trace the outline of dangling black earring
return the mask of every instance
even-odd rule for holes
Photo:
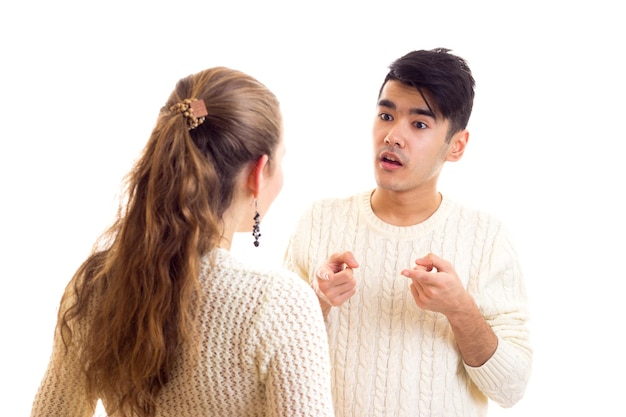
[[[258,211],[258,206],[256,198],[255,201],[255,208],[254,223],[252,235],[254,236],[254,246],[257,247],[259,246],[259,237],[261,236],[260,231],[260,215]]]

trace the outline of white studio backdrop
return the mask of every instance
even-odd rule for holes
[[[208,67],[222,65],[249,72],[277,94],[284,112],[287,153],[284,161],[285,187],[262,223],[261,247],[253,248],[251,235],[238,235],[232,249],[242,256],[273,265],[279,264],[289,233],[306,206],[316,198],[347,195],[373,186],[370,132],[377,92],[390,62],[412,49],[447,47],[468,60],[477,82],[475,108],[470,124],[470,143],[462,161],[445,166],[440,182],[441,192],[501,217],[513,232],[524,267],[531,303],[535,365],[526,397],[510,410],[491,405],[490,416],[625,415],[620,400],[624,388],[623,295],[625,274],[623,262],[625,223],[623,145],[626,138],[623,126],[625,86],[622,63],[626,33],[615,1],[529,1],[517,4],[492,1],[419,1],[223,2],[210,1],[164,2],[46,2],[42,1],[4,2],[0,7],[0,105],[2,198],[0,224],[2,346],[0,415],[26,416],[48,360],[59,299],[65,285],[115,213],[120,182],[147,141],[159,109],[179,78]]]

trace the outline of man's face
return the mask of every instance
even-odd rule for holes
[[[373,127],[373,143],[375,170],[375,176],[378,187],[389,191],[406,192],[422,189],[436,188],[437,179],[450,150],[456,140],[454,137],[451,145],[446,142],[449,122],[431,111],[419,91],[398,81],[393,80],[386,83],[382,90],[378,103],[376,117]]]

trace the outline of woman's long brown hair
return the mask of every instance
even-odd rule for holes
[[[195,305],[200,259],[218,245],[221,232],[221,216],[232,202],[235,179],[244,167],[264,154],[272,156],[281,138],[281,116],[277,99],[265,86],[250,76],[234,70],[220,67],[200,72],[180,80],[161,112],[142,155],[125,179],[124,199],[114,223],[99,239],[89,257],[79,268],[68,285],[61,301],[57,327],[67,349],[76,351],[87,378],[87,390],[93,398],[102,398],[120,416],[153,416],[156,411],[156,400],[162,387],[167,383],[182,343],[194,343]],[[188,130],[185,117],[169,108],[187,98],[204,100],[208,114],[204,123],[192,130]]]

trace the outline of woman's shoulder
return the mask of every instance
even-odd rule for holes
[[[250,285],[259,288],[260,291],[267,291],[271,289],[271,292],[304,293],[308,296],[312,289],[301,279],[293,272],[280,266],[272,267],[243,260],[227,251],[222,249],[219,249],[203,258],[201,276],[205,279],[218,279],[228,276],[228,280],[237,282],[241,285]]]

